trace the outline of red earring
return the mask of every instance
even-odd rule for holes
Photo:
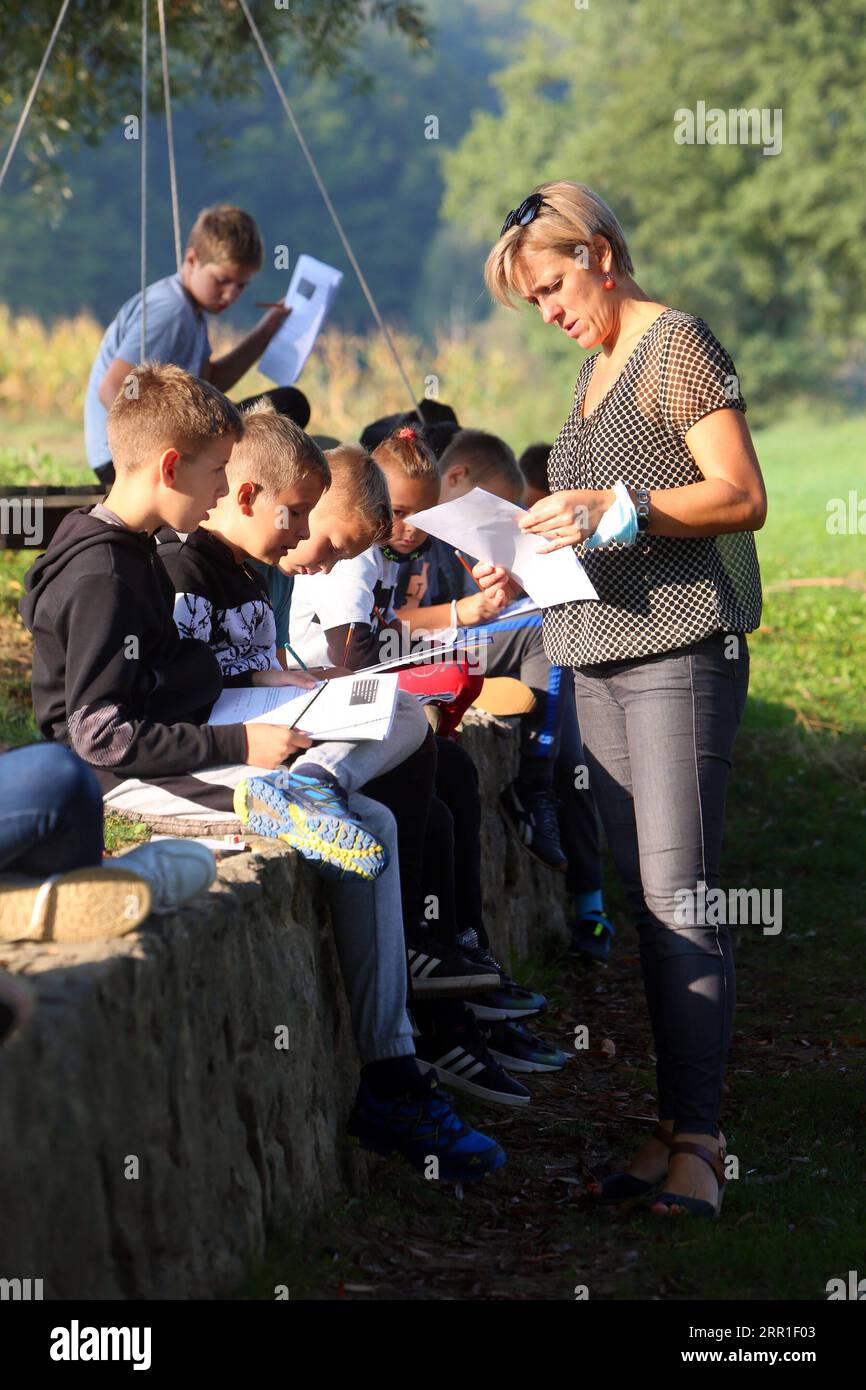
[[[609,271],[603,281],[603,289],[610,291],[615,287],[615,280]]]

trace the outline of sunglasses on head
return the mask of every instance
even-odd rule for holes
[[[542,207],[548,207],[541,194],[535,193],[525,199],[518,208],[511,210],[505,220],[500,233],[500,238],[508,230],[515,225],[526,226],[536,218]]]

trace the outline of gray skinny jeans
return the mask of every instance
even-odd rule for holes
[[[589,775],[606,836],[638,930],[641,962],[656,1053],[659,1119],[674,1120],[674,1132],[717,1133],[724,1071],[735,1007],[735,974],[728,928],[724,925],[680,925],[678,890],[696,891],[701,880],[710,888],[718,887],[726,792],[733,747],[748,689],[749,657],[745,635],[718,633],[686,648],[656,656],[580,668],[575,671],[576,702]],[[736,635],[739,654],[726,656],[732,645]]]

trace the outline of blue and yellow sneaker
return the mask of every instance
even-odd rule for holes
[[[571,939],[569,954],[574,957],[581,957],[605,964],[609,962],[613,938],[615,933],[613,925],[603,910],[586,912],[579,917],[575,915],[570,924]]]
[[[348,1132],[365,1150],[385,1156],[398,1152],[417,1170],[428,1176],[464,1183],[478,1180],[502,1167],[506,1161],[506,1154],[496,1141],[466,1125],[451,1107],[449,1094],[441,1089],[435,1076],[425,1075],[410,1090],[395,1099],[379,1099],[363,1079],[348,1123]],[[435,1168],[429,1163],[433,1157],[438,1161]]]
[[[278,838],[291,846],[304,858],[332,877],[354,875],[365,881],[373,881],[386,868],[389,861],[387,849],[350,813],[345,795],[338,785],[304,774],[281,770],[271,776],[254,776],[243,779],[234,791],[234,810],[244,824],[254,833],[270,838]]]

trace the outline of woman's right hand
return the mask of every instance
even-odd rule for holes
[[[261,723],[248,723],[244,725],[247,742],[247,764],[252,766],[275,769],[296,753],[311,746],[312,741],[309,735],[286,726]]]

